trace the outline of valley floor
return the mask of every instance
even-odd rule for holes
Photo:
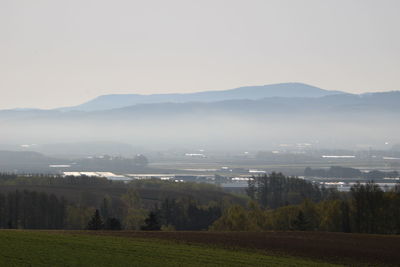
[[[336,266],[340,265],[365,266],[397,265],[400,261],[400,237],[393,236],[311,232],[264,232],[260,233],[236,232],[147,232],[121,231],[40,231],[18,230],[0,230],[0,266]]]
[[[114,236],[137,239],[154,239],[177,242],[181,244],[199,244],[213,247],[260,253],[268,255],[282,255],[299,258],[323,261],[338,264],[364,266],[379,266],[383,265],[394,266],[398,266],[400,259],[400,235],[382,235],[324,232],[280,231],[258,232],[231,232],[187,231],[161,232],[155,231],[151,232],[137,231],[64,231],[64,233],[71,233],[88,234],[100,236]]]
[[[2,230],[0,234],[0,266],[334,266],[334,265],[314,260],[284,256],[270,255],[256,251],[231,249],[201,244],[190,244],[173,240],[161,240],[157,238],[142,236],[130,236],[131,238],[125,238],[118,236],[106,235],[95,235],[84,232],[69,232],[68,234],[60,232],[38,231]]]

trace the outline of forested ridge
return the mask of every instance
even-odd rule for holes
[[[399,173],[396,171],[384,171],[374,170],[363,172],[358,169],[346,167],[337,166],[333,166],[328,169],[314,169],[307,167],[304,171],[304,175],[310,177],[314,177],[337,178],[359,178],[372,180],[372,179],[395,178],[399,177]]]
[[[400,187],[396,186],[393,190],[385,192],[372,181],[365,184],[356,183],[347,193],[325,188],[305,180],[294,177],[288,177],[280,173],[273,173],[256,177],[248,182],[247,195],[234,195],[224,192],[217,186],[206,184],[168,182],[157,180],[140,180],[129,183],[113,182],[100,178],[83,176],[79,177],[65,177],[42,175],[21,176],[13,174],[0,174],[0,227],[18,229],[100,229],[117,230],[121,229],[132,230],[202,230],[225,231],[257,231],[278,230],[325,231],[394,234],[400,233]]]
[[[4,194],[0,193],[0,228],[10,228],[33,229],[58,229],[63,228],[66,217],[66,202],[64,198],[58,198],[53,194],[40,193],[35,191],[25,191],[17,191]]]
[[[360,233],[400,234],[400,186],[396,186],[393,190],[385,192],[376,184],[372,181],[365,184],[357,183],[351,187],[350,192],[337,192],[336,190],[321,188],[309,182],[295,178],[288,178],[280,174],[273,173],[269,175],[260,176],[249,182],[248,194],[252,199],[246,207],[235,205],[227,209],[221,217],[212,225],[211,229],[221,231],[255,231],[278,230],[319,231],[351,232]],[[303,199],[300,203],[290,205],[290,200],[295,196],[297,200]],[[298,189],[294,191],[290,190],[291,185],[298,185]]]
[[[70,176],[65,177],[48,175],[19,175],[2,173],[0,177],[0,204],[1,228],[38,229],[89,229],[93,228],[104,229],[122,229],[133,230],[148,229],[149,214],[154,214],[156,229],[197,230],[206,230],[222,213],[222,208],[234,204],[245,204],[247,199],[243,196],[237,196],[224,192],[218,187],[210,184],[186,183],[179,183],[156,180],[139,180],[126,184],[122,182],[110,181],[104,178],[82,176],[78,177]],[[42,213],[58,220],[56,225],[47,223]],[[42,220],[37,220],[38,215]],[[152,231],[155,227],[150,227]]]

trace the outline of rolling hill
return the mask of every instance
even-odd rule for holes
[[[72,110],[87,111],[105,110],[118,108],[140,104],[158,103],[167,102],[179,103],[188,102],[212,102],[228,100],[246,99],[255,100],[270,97],[319,97],[343,93],[339,91],[329,91],[313,86],[301,83],[283,83],[281,84],[277,84],[258,86],[250,86],[227,90],[215,91],[208,91],[195,93],[177,94],[154,94],[150,95],[130,94],[122,94],[104,95],[77,106],[71,107],[61,108],[61,110],[68,111]]]
[[[181,102],[177,99],[173,102],[141,103],[130,105],[118,102],[119,108],[89,111],[69,110],[14,110],[0,111],[0,122],[3,127],[0,136],[3,144],[36,144],[72,142],[119,142],[150,148],[171,147],[175,146],[225,148],[240,147],[247,148],[269,147],[287,143],[318,143],[324,147],[337,148],[347,148],[357,146],[367,147],[384,144],[385,142],[400,143],[399,135],[398,118],[400,114],[400,91],[362,94],[358,95],[316,90],[321,94],[329,94],[322,96],[310,96],[292,97],[288,90],[284,96],[263,97],[259,94],[251,94],[255,100],[238,93],[234,96],[240,99],[217,100],[227,98],[220,95],[211,99],[210,97],[197,98],[190,94],[185,96],[201,100]],[[209,94],[232,94],[236,90],[211,92]]]

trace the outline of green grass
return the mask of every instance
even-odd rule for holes
[[[67,234],[36,231],[17,231],[1,230],[0,235],[0,266],[165,266],[286,266],[335,266],[330,264],[303,259],[290,257],[272,256],[259,253],[246,251],[230,250],[202,245],[190,245],[152,239],[140,239],[78,234]]]

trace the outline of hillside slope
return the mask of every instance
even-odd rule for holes
[[[267,255],[250,251],[239,251],[207,246],[182,244],[154,239],[133,239],[105,236],[96,236],[77,234],[65,234],[53,232],[48,233],[41,231],[0,231],[0,239],[8,241],[0,243],[0,265],[5,266],[147,266],[151,267],[156,266],[166,267],[171,266],[276,266],[335,266],[330,264],[318,261],[291,257]]]
[[[276,84],[259,86],[247,86],[228,90],[214,91],[208,91],[193,93],[171,94],[154,94],[150,95],[128,94],[103,95],[80,105],[72,107],[68,107],[60,109],[65,111],[72,110],[87,111],[106,110],[141,104],[171,102],[177,103],[190,102],[210,102],[239,99],[250,99],[254,100],[269,97],[318,97],[342,93],[338,91],[330,91],[302,83],[284,83],[280,84]]]
[[[314,98],[294,97],[272,97],[255,100],[243,99],[212,102],[196,102],[140,104],[117,109],[88,112],[80,111],[63,112],[59,111],[32,112],[28,111],[0,111],[0,122],[3,127],[0,136],[4,143],[27,143],[98,142],[116,142],[142,146],[148,148],[161,148],[177,146],[227,148],[240,145],[245,149],[289,143],[322,143],[324,147],[343,148],[360,144],[364,147],[382,145],[386,142],[399,143],[400,130],[397,119],[400,115],[400,92],[387,92],[361,95],[340,94]]]

